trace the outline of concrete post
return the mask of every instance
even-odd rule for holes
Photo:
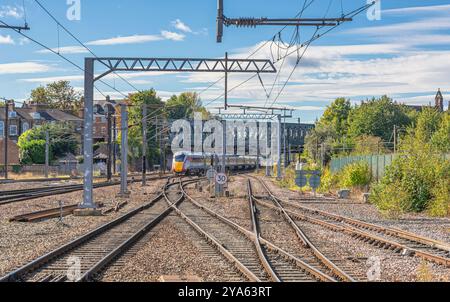
[[[50,131],[46,130],[45,135],[46,139],[45,148],[45,178],[48,178],[49,176],[49,141],[49,132]]]
[[[127,187],[128,163],[127,159],[128,151],[128,113],[126,104],[121,104],[121,184],[120,197],[128,197],[130,193]]]
[[[107,181],[111,181],[112,179],[112,115],[111,108],[112,107],[108,106],[107,119],[107,127],[108,131],[107,142],[107,150],[108,154],[107,165]]]
[[[277,140],[278,144],[277,148],[278,150],[278,154],[277,173],[277,179],[280,180],[282,179],[281,160],[281,142],[282,138],[281,127],[282,120],[281,119],[281,115],[278,115],[278,134],[277,132],[278,137]]]
[[[4,133],[5,131],[4,140],[4,160],[5,178],[7,181],[8,177],[8,151],[9,131],[9,103],[6,99],[5,102],[5,116]]]
[[[146,175],[147,169],[146,164],[147,156],[147,105],[143,103],[143,118],[142,122],[143,134],[142,132],[143,137],[142,156],[142,186],[146,186]]]
[[[94,59],[90,58],[85,58],[85,65],[84,100],[84,149],[83,147],[84,155],[84,195],[83,202],[79,207],[83,209],[95,209],[96,207],[93,201],[93,126],[94,120],[93,109],[94,87]]]

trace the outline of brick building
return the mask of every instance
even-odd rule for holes
[[[20,164],[19,153],[19,149],[17,145],[14,141],[10,140],[8,140],[8,166],[13,165],[18,165]],[[5,162],[5,158],[4,157],[5,151],[4,147],[5,141],[4,137],[0,139],[0,166],[4,166]]]
[[[16,107],[14,102],[7,102],[9,114],[8,115],[8,134],[10,139],[16,143],[21,134],[34,127],[42,124],[49,123],[63,122],[73,125],[77,132],[81,133],[83,122],[79,117],[63,111],[55,109],[48,109],[41,105],[29,103],[24,103],[22,107]],[[5,136],[5,115],[6,111],[4,106],[0,106],[0,138]]]

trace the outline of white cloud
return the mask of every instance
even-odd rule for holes
[[[118,37],[113,38],[97,40],[88,42],[86,43],[87,45],[98,46],[109,46],[113,45],[130,44],[134,44],[158,41],[162,40],[162,37],[157,35],[134,35],[130,36]]]
[[[81,46],[68,46],[64,47],[56,48],[51,49],[55,52],[62,54],[78,54],[89,53],[89,51],[85,48]],[[44,54],[52,53],[50,52],[52,51],[45,49],[37,51],[37,53]]]
[[[82,75],[73,75],[71,76],[65,76],[45,77],[34,78],[24,79],[20,80],[22,81],[32,83],[42,83],[42,84],[46,83],[50,83],[60,81],[82,81],[84,80],[84,76]]]
[[[19,74],[36,73],[47,72],[51,70],[52,69],[50,66],[38,63],[32,62],[22,62],[18,63],[12,63],[0,64],[0,74]]]
[[[320,111],[317,103],[323,104],[331,101],[340,96],[347,97],[356,103],[369,97],[387,94],[395,97],[400,102],[411,100],[402,96],[407,95],[416,95],[431,94],[441,88],[443,92],[450,91],[450,51],[414,50],[400,44],[386,44],[380,43],[367,45],[325,46],[311,46],[304,59],[294,73],[289,84],[284,90],[276,104],[289,104],[293,106],[299,102],[314,102],[313,106],[300,106],[304,112],[308,109]],[[256,76],[250,81],[229,93],[230,100],[235,99],[265,104],[266,94]],[[296,56],[294,54],[286,63],[280,74],[279,81],[275,83],[272,95],[268,102],[270,105],[278,94],[293,68]],[[205,104],[223,94],[223,80],[214,86],[215,90],[209,90],[201,95]],[[182,82],[195,83],[210,83],[219,78],[201,74],[190,74]],[[252,75],[231,74],[229,80],[229,87],[233,88],[247,79]],[[275,78],[272,74],[261,75],[267,91],[270,91]],[[258,44],[242,53],[242,48],[234,57],[246,57],[256,48],[261,45]],[[266,47],[257,56],[265,58],[270,57],[270,49]],[[435,99],[422,96],[419,101],[426,104]],[[217,106],[224,99],[220,100],[210,106]],[[370,54],[370,59],[365,57]]]
[[[383,10],[382,13],[385,14],[397,14],[402,15],[406,13],[410,13],[413,14],[423,12],[441,13],[445,13],[450,10],[450,5],[448,4],[446,5],[439,5],[425,6],[411,7],[407,7],[392,9]]]
[[[23,9],[24,8],[13,6],[1,6],[0,9],[0,17],[5,18],[5,17],[9,17],[18,19],[22,18],[24,14]]]
[[[161,31],[161,36],[168,40],[177,41],[183,41],[185,37],[185,35],[173,32],[167,31],[163,30],[165,31]]]
[[[191,28],[180,20],[181,19],[176,19],[176,20],[171,22],[174,27],[179,30],[183,32],[190,33],[192,33],[193,32]]]
[[[1,35],[0,36],[0,44],[5,44],[14,45],[15,43],[13,39],[12,39],[10,35],[5,36]]]
[[[427,32],[433,30],[439,30],[450,29],[450,19],[447,17],[433,17],[415,21],[408,22],[404,22],[388,25],[367,27],[352,29],[347,31],[347,33],[354,34],[360,34],[373,35],[379,37],[383,35],[390,34],[398,36],[405,34],[414,34],[418,32]]]

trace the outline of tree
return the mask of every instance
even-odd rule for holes
[[[417,121],[417,125],[415,130],[415,134],[418,140],[425,142],[429,142],[433,136],[438,130],[441,125],[442,119],[442,114],[434,108],[426,107],[419,115]]]
[[[201,101],[197,94],[198,93],[187,92],[181,94],[178,96],[173,96],[167,101],[165,110],[167,117],[171,120],[186,119],[193,119],[195,112],[201,112],[204,118],[208,118],[209,114],[207,110],[203,106]]]
[[[149,90],[143,91],[134,94],[130,94],[126,102],[130,106],[128,107],[129,119],[129,151],[128,155],[132,161],[138,158],[142,157],[142,147],[143,139],[142,134],[143,118],[144,118],[142,109],[144,104],[146,105],[148,114],[151,118],[148,118],[147,139],[148,145],[147,149],[148,151],[147,156],[151,163],[159,162],[157,159],[160,152],[159,147],[156,143],[156,137],[155,116],[160,116],[160,122],[162,118],[160,115],[164,112],[160,109],[164,108],[164,104],[153,88]],[[119,135],[119,141],[121,139]]]
[[[83,101],[81,93],[78,92],[71,86],[69,81],[59,81],[48,84],[46,87],[41,86],[31,91],[31,102],[38,104],[43,104],[53,109],[57,109],[61,110],[68,111],[75,114],[79,111],[82,106]]]
[[[431,143],[438,151],[444,153],[442,154],[446,154],[450,153],[450,113],[444,113],[439,129],[434,133],[431,139]]]
[[[349,116],[349,123],[348,134],[352,137],[357,137],[363,135],[367,135],[380,137],[385,141],[391,140],[393,132],[394,126],[401,127],[406,127],[412,123],[405,106],[396,104],[391,99],[386,96],[384,96],[379,99],[374,98],[370,101],[366,102],[352,110]]]
[[[35,127],[27,131],[20,136],[18,142],[21,162],[24,164],[45,164],[45,153],[46,133],[48,130],[50,139],[49,152],[49,157],[50,161],[63,157],[69,153],[76,154],[79,143],[79,139],[74,134],[75,130],[70,125],[64,124],[46,124],[41,126]]]
[[[327,108],[324,114],[319,122],[320,125],[324,125],[331,126],[334,130],[338,136],[342,136],[347,133],[348,123],[348,118],[352,108],[350,101],[344,98],[338,98],[329,106]]]
[[[337,139],[337,135],[335,129],[330,125],[321,125],[318,123],[315,128],[308,134],[305,140],[305,149],[309,156],[315,160],[315,162],[320,162],[321,159],[327,162],[331,159],[333,153],[333,149],[334,143]]]

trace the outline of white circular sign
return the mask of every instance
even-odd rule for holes
[[[216,183],[220,185],[223,185],[227,183],[228,179],[227,175],[223,173],[218,173],[216,176]]]

